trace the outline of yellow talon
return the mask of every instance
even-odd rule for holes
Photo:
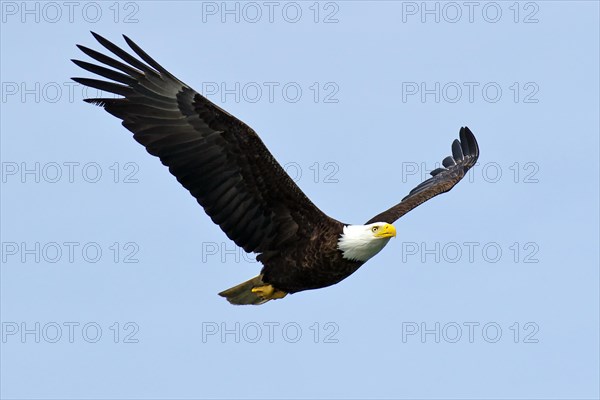
[[[286,292],[278,290],[269,284],[269,285],[260,286],[252,288],[251,291],[256,294],[260,297],[265,300],[279,299],[284,297],[288,294]]]
[[[275,290],[272,285],[265,285],[263,286],[255,287],[250,290],[263,298],[267,298],[271,296],[274,291]]]

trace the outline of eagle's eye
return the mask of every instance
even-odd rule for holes
[[[372,228],[372,232],[376,232],[379,228],[375,226],[375,227]]]

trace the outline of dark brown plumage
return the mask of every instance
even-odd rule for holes
[[[133,138],[145,147],[149,153],[157,157],[192,195],[227,236],[247,252],[258,253],[257,258],[264,266],[259,276],[222,293],[230,302],[238,304],[259,304],[269,299],[251,289],[271,284],[278,291],[290,293],[333,285],[353,273],[364,262],[345,258],[337,246],[345,224],[327,216],[312,203],[280,166],[254,131],[247,125],[211,102],[169,73],[125,35],[126,44],[144,61],[139,60],[99,35],[92,33],[101,44],[125,63],[83,46],[77,45],[86,55],[111,68],[73,59],[74,64],[111,81],[83,78],[72,78],[81,84],[119,95],[123,98],[92,98],[84,101],[99,105],[121,120],[123,125],[134,134]],[[432,172],[433,177],[419,185],[397,205],[373,218],[368,222],[392,222],[423,202],[452,188],[476,162],[479,152],[476,140],[468,128],[461,128],[460,139],[452,143],[453,156],[444,160],[444,168]]]

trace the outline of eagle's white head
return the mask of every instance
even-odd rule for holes
[[[389,242],[390,238],[396,236],[396,230],[394,226],[387,223],[380,222],[366,225],[350,225],[344,226],[342,234],[338,242],[338,249],[343,252],[343,257],[346,259],[365,262],[377,254]]]

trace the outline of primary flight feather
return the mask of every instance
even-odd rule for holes
[[[91,98],[84,101],[98,105],[121,120],[123,124],[149,153],[157,157],[192,195],[227,236],[247,252],[255,252],[263,267],[259,275],[219,294],[233,304],[260,304],[296,292],[330,286],[346,278],[382,249],[396,233],[393,222],[417,206],[437,195],[449,191],[478,160],[479,149],[473,133],[466,127],[460,129],[459,138],[452,143],[452,155],[443,160],[443,167],[432,171],[432,177],[417,186],[398,204],[372,218],[363,225],[344,224],[326,215],[305,195],[275,159],[252,128],[213,103],[171,74],[125,35],[124,39],[139,59],[92,31],[97,41],[122,61],[80,45],[79,49],[104,66],[77,60],[71,60],[82,68],[109,80],[71,78],[78,83],[122,96],[118,98]]]

